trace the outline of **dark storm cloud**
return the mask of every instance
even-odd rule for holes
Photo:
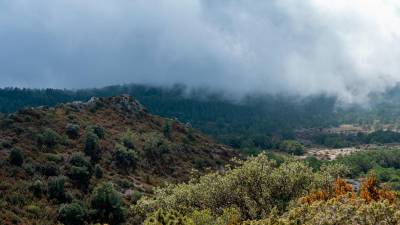
[[[268,92],[290,92],[305,95],[323,93],[338,95],[345,101],[364,101],[369,93],[382,91],[400,81],[400,49],[399,43],[400,25],[399,3],[391,0],[363,0],[330,2],[323,0],[273,0],[269,1],[259,0],[114,0],[6,0],[0,2],[0,86],[16,86],[73,88],[90,87],[133,82],[169,85],[178,82],[193,86],[207,86],[240,94],[251,91]]]

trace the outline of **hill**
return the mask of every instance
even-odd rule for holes
[[[86,102],[75,102],[62,104],[52,107],[24,108],[15,113],[2,116],[0,120],[0,224],[56,224],[58,220],[68,220],[69,213],[83,210],[82,205],[89,204],[90,213],[85,213],[82,220],[91,222],[118,223],[123,212],[118,210],[135,201],[141,194],[151,194],[153,187],[169,182],[175,183],[187,181],[192,173],[192,169],[197,169],[200,174],[210,170],[219,170],[237,154],[228,148],[215,143],[192,128],[177,121],[152,115],[138,102],[130,96],[124,96],[105,98],[93,98]],[[106,203],[109,199],[111,206]],[[67,207],[64,203],[71,203]],[[110,216],[105,214],[111,212]]]
[[[240,99],[232,100],[227,94],[203,89],[189,89],[178,84],[172,87],[161,87],[131,84],[112,86],[96,89],[85,89],[74,91],[67,90],[47,89],[42,90],[9,88],[0,89],[0,112],[9,113],[28,106],[39,106],[43,105],[52,106],[61,103],[73,101],[88,101],[92,96],[101,97],[106,97],[120,95],[126,93],[136,97],[151,113],[165,117],[176,118],[185,123],[189,123],[194,127],[213,137],[218,141],[236,148],[247,147],[267,147],[272,146],[271,137],[287,139],[294,138],[294,129],[313,127],[325,127],[339,124],[335,112],[335,98],[327,96],[314,96],[304,99],[293,96],[265,95],[251,95]]]
[[[32,89],[5,88],[0,90],[0,112],[9,113],[28,106],[54,106],[60,103],[75,101],[88,101],[92,96],[101,97],[109,97],[127,93],[135,97],[153,114],[165,117],[176,118],[185,123],[189,123],[195,128],[209,135],[219,142],[241,150],[245,153],[253,153],[268,149],[279,149],[283,142],[288,139],[296,139],[307,145],[335,148],[369,144],[371,138],[365,135],[359,136],[328,132],[321,132],[321,130],[334,131],[336,127],[345,124],[370,132],[378,131],[377,135],[371,136],[389,136],[383,140],[378,140],[377,143],[397,142],[396,134],[400,127],[398,119],[400,115],[398,104],[399,100],[400,87],[396,87],[380,95],[371,96],[371,101],[362,105],[349,105],[341,106],[335,97],[323,95],[305,97],[278,95],[250,95],[234,100],[222,92],[215,92],[205,89],[190,89],[181,85],[177,85],[170,87],[162,87],[130,84],[128,85],[118,85],[95,89],[69,90],[46,89],[40,90]],[[396,132],[383,133],[387,130]]]

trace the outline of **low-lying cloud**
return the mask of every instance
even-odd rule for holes
[[[383,91],[400,81],[400,2],[395,0],[339,0],[335,1],[317,0],[167,0],[20,0],[0,1],[0,86],[75,88],[91,87],[132,82],[165,85],[180,83],[195,87],[204,86],[240,94],[251,92],[286,93],[309,95],[322,93],[339,96],[343,101],[358,102],[366,100],[369,94]]]

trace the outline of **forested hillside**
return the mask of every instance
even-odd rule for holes
[[[166,182],[175,183],[189,180],[195,169],[198,176],[211,170],[216,172],[226,164],[231,163],[231,159],[239,156],[235,151],[211,141],[192,128],[173,120],[152,115],[135,100],[127,95],[109,98],[92,99],[88,102],[63,104],[53,108],[43,107],[23,110],[0,118],[0,224],[46,224],[53,225],[60,221],[67,225],[83,224],[84,223],[119,224],[128,219],[126,209],[144,194],[151,194],[155,186],[162,186]]]
[[[96,89],[85,89],[76,91],[48,89],[41,90],[9,88],[0,89],[0,111],[4,113],[13,112],[24,107],[45,105],[52,106],[65,102],[76,101],[88,101],[92,96],[103,97],[127,94],[134,96],[153,114],[178,119],[182,122],[187,123],[213,137],[219,141],[235,148],[240,148],[248,150],[257,149],[279,148],[282,140],[295,138],[295,131],[299,129],[332,127],[345,123],[358,124],[370,127],[378,127],[382,124],[391,124],[391,127],[397,128],[400,123],[399,97],[400,89],[395,88],[380,96],[371,96],[371,101],[362,105],[339,105],[336,98],[322,95],[303,98],[293,96],[275,95],[249,95],[240,99],[233,99],[220,92],[213,92],[203,89],[189,89],[181,85],[176,85],[168,88],[131,84],[133,85],[112,86]],[[354,141],[354,137],[340,137],[333,135],[333,137],[313,137],[312,141],[317,144],[321,144],[329,147],[353,145],[360,143],[369,143],[362,138]]]
[[[189,91],[185,87],[177,85],[171,88],[151,87],[140,85],[125,85],[123,86],[112,86],[104,88],[73,91],[48,89],[42,90],[20,89],[12,88],[0,89],[0,111],[4,113],[12,112],[25,107],[46,105],[53,106],[59,103],[81,100],[86,101],[93,96],[103,97],[127,94],[134,96],[153,114],[168,117],[175,117],[184,123],[188,122],[202,131],[215,137],[219,140],[236,147],[254,145],[264,147],[273,144],[271,140],[264,141],[275,135],[293,139],[293,132],[294,128],[315,127],[324,127],[337,124],[334,115],[335,99],[323,96],[312,97],[305,99],[294,98],[282,96],[249,96],[240,100],[228,100],[223,93],[215,93],[204,90],[195,90]]]

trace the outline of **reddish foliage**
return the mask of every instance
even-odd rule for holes
[[[371,201],[387,200],[391,203],[392,203],[396,200],[396,196],[394,192],[389,190],[386,188],[379,189],[378,186],[376,178],[374,175],[372,175],[362,183],[361,188],[360,197],[366,201],[368,203],[373,202]]]

